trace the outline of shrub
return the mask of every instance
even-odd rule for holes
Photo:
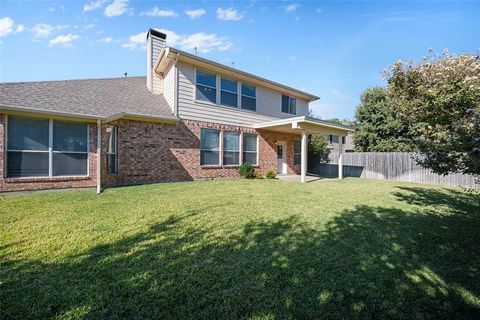
[[[255,178],[258,179],[263,179],[263,175],[262,177],[261,173],[257,172],[255,174]]]
[[[242,164],[241,164],[238,169],[238,173],[243,177],[249,179],[255,178],[255,170],[253,166],[250,163],[246,162]]]
[[[269,179],[275,179],[276,177],[276,172],[274,170],[270,169],[266,172],[266,178]]]

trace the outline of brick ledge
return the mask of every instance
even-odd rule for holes
[[[36,177],[24,178],[5,178],[5,183],[28,183],[49,182],[57,182],[76,181],[91,180],[92,178],[88,176],[79,176],[75,177],[42,177],[34,178]]]

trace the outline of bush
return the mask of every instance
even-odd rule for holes
[[[263,175],[262,177],[261,173],[257,172],[255,174],[255,178],[258,179],[263,179]]]
[[[250,163],[246,162],[242,164],[241,164],[238,169],[238,173],[243,177],[249,179],[255,178],[255,170],[253,166]]]
[[[275,179],[276,177],[276,172],[274,170],[270,169],[266,172],[266,178],[269,179]]]

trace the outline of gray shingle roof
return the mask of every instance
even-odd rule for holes
[[[176,119],[163,95],[151,94],[146,87],[146,77],[129,77],[125,78],[93,79],[34,82],[0,83],[0,107],[13,107],[21,110],[60,113],[83,116],[89,116],[105,118],[124,113],[141,116]]]

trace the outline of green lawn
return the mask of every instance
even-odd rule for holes
[[[303,184],[266,180],[240,180],[173,183],[108,189],[100,196],[91,191],[59,192],[0,197],[0,318],[270,318],[479,318],[480,311],[480,196],[459,190],[413,184],[352,179],[311,184]]]

